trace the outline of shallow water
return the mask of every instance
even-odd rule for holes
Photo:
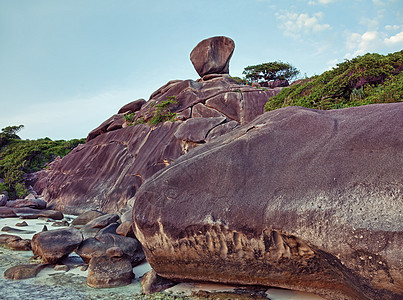
[[[62,271],[55,271],[52,266],[46,268],[39,273],[36,278],[21,280],[8,280],[1,276],[0,279],[0,299],[15,300],[46,299],[53,300],[57,299],[64,300],[71,300],[82,299],[86,300],[105,299],[116,299],[120,300],[133,299],[192,299],[191,292],[200,290],[212,292],[234,291],[234,287],[222,285],[214,284],[181,283],[163,293],[159,293],[152,296],[146,296],[142,294],[142,290],[139,278],[145,273],[151,269],[149,264],[145,263],[134,268],[133,270],[136,276],[130,285],[122,287],[103,289],[95,289],[87,286],[86,282],[86,278],[88,271],[81,271],[81,265],[83,262],[79,256],[73,253],[63,262],[69,265],[78,265],[74,268],[71,268],[68,272]],[[0,275],[8,268],[20,264],[25,264],[30,263],[30,259],[33,255],[32,251],[16,251],[5,249],[0,247]],[[273,288],[269,288],[266,293],[268,298],[274,300],[320,300],[321,298],[312,294]],[[45,224],[50,230],[64,227],[51,227],[52,223],[44,219],[25,220],[29,225],[21,228],[14,225],[22,220],[15,218],[5,218],[0,220],[0,228],[7,226],[20,229],[38,232],[41,231]],[[14,234],[24,238],[32,239],[33,233],[29,234]],[[69,218],[74,216],[65,216]]]

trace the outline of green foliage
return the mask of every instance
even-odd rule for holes
[[[53,141],[48,138],[30,141],[28,140],[13,139],[6,145],[0,148],[0,178],[4,178],[4,183],[0,185],[0,192],[6,191],[11,199],[24,197],[27,193],[24,182],[24,174],[34,172],[43,169],[47,163],[48,163],[58,156],[62,157],[67,154],[79,144],[85,142],[85,139],[75,139],[67,141],[61,140]]]
[[[11,140],[16,139],[20,139],[20,138],[16,133],[23,129],[24,125],[19,125],[17,126],[8,126],[4,128],[2,128],[2,132],[0,134],[0,147],[9,143]]]
[[[149,124],[154,125],[155,125],[162,122],[169,121],[174,122],[176,117],[176,113],[171,112],[170,107],[173,105],[178,103],[175,96],[171,96],[166,100],[161,102],[155,105],[155,109],[151,118],[148,122]]]
[[[245,78],[247,81],[258,82],[274,80],[291,80],[297,76],[300,72],[295,67],[290,64],[279,61],[274,61],[276,62],[272,62],[264,63],[259,65],[249,66],[244,69],[243,74],[245,74]]]
[[[320,75],[305,79],[298,83],[284,89],[277,95],[269,99],[265,106],[265,110],[268,111],[287,106],[301,106],[309,108],[324,109],[335,109],[377,103],[399,102],[403,101],[403,55],[403,50],[385,56],[378,54],[367,54],[344,62],[337,65],[337,67]]]
[[[125,121],[129,126],[134,125],[145,124],[147,123],[152,126],[162,122],[169,121],[174,122],[177,116],[177,114],[171,111],[171,106],[178,103],[175,96],[170,96],[167,100],[159,102],[158,105],[154,103],[150,105],[153,110],[151,118],[146,121],[142,115],[136,119],[135,113],[127,114],[123,117]]]

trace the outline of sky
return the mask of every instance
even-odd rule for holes
[[[199,79],[189,59],[190,52],[201,40],[215,36],[227,36],[235,41],[235,50],[230,63],[230,75],[242,77],[242,71],[247,66],[278,60],[289,63],[299,69],[302,76],[312,76],[333,68],[336,64],[369,52],[384,54],[403,50],[403,0],[275,0],[84,0],[57,1],[53,0],[0,0],[0,128],[22,124],[26,127],[18,134],[23,139],[34,139],[48,137],[54,140],[86,137],[89,132],[118,111],[123,105],[141,98],[148,100],[151,93],[172,79]]]

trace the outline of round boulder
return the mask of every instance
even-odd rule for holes
[[[229,74],[229,62],[235,48],[235,44],[233,40],[227,37],[222,36],[218,36],[203,40],[193,49],[190,55],[190,59],[198,74],[202,77],[209,74]]]

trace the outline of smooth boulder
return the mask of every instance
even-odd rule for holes
[[[87,285],[94,288],[105,288],[123,286],[130,284],[135,275],[134,275],[131,263],[129,259],[125,257],[123,252],[119,247],[114,247],[108,251],[105,255],[100,256],[96,256],[91,259],[89,263],[87,281]]]
[[[194,280],[241,284],[274,286],[316,293],[327,299],[396,299],[401,295],[403,280],[401,248],[403,241],[403,224],[401,215],[403,182],[403,103],[373,105],[329,111],[321,111],[298,107],[289,107],[266,113],[252,122],[191,151],[145,182],[136,195],[133,212],[135,234],[143,246],[147,260],[155,271],[163,277],[175,280]]]
[[[3,275],[5,279],[19,280],[33,278],[43,269],[48,265],[46,264],[26,264],[24,265],[19,265],[11,267],[6,270]]]
[[[65,258],[73,251],[82,243],[83,239],[82,233],[78,230],[73,228],[64,228],[60,229],[43,231],[34,235],[32,239],[31,244],[34,255],[39,256],[47,263],[51,264],[55,264],[59,262]]]
[[[227,37],[222,36],[218,36],[203,40],[193,49],[190,55],[190,59],[198,74],[202,77],[206,75],[213,74],[229,74],[229,62],[235,48],[235,44],[233,40]]]

